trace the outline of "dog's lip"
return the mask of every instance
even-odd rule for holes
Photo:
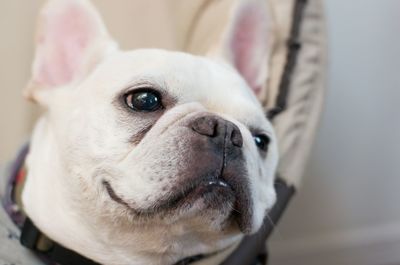
[[[205,185],[210,186],[217,186],[227,188],[231,187],[230,186],[227,182],[221,179],[213,179],[215,180],[210,180],[206,181]]]
[[[231,204],[232,212],[231,217],[235,219],[241,231],[246,234],[251,230],[251,225],[249,222],[249,210],[252,206],[251,202],[239,190],[238,183],[230,183],[224,179],[215,177],[213,178],[204,178],[194,180],[192,184],[186,186],[178,192],[171,193],[156,201],[153,205],[146,208],[137,208],[124,200],[116,193],[109,182],[105,180],[102,182],[111,199],[127,208],[135,215],[140,217],[151,218],[161,214],[175,213],[181,210],[185,211],[191,209],[199,199],[203,199],[208,202],[213,201],[221,203],[217,205],[215,203],[213,207],[223,207],[223,204]],[[207,203],[202,206],[207,208]],[[197,209],[201,210],[202,208]]]
[[[198,178],[186,184],[177,192],[172,193],[168,194],[163,198],[156,202],[156,203],[152,208],[151,206],[151,211],[156,212],[164,212],[176,210],[189,207],[194,204],[194,202],[206,195],[214,192],[223,194],[230,193],[234,199],[234,191],[229,183],[223,179],[218,177],[204,177],[202,178]]]
[[[217,178],[215,179],[206,179],[200,182],[196,185],[192,187],[189,188],[177,201],[178,205],[180,201],[181,201],[185,203],[192,202],[202,197],[204,194],[212,192],[218,192],[220,193],[224,191],[228,192],[232,194],[233,194],[233,189],[225,180]]]
[[[220,178],[202,178],[195,181],[188,185],[183,189],[178,192],[169,195],[155,202],[153,206],[144,209],[142,208],[136,208],[131,205],[123,199],[116,193],[111,184],[107,180],[103,180],[102,183],[111,199],[120,204],[130,209],[134,214],[139,215],[144,215],[149,216],[164,212],[175,210],[180,208],[189,205],[195,201],[200,198],[205,194],[212,192],[221,192],[224,190],[231,195],[235,194],[230,184],[224,180]]]

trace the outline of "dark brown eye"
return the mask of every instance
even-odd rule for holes
[[[156,111],[162,107],[160,94],[156,91],[151,89],[140,89],[142,90],[138,90],[130,92],[125,95],[125,101],[128,107],[135,111],[148,112]]]
[[[261,134],[259,135],[255,135],[253,136],[256,146],[262,151],[266,152],[268,150],[269,142],[270,144],[270,139],[267,135]]]

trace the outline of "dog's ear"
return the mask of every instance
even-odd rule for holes
[[[107,53],[117,48],[115,42],[110,38],[104,25],[99,15],[93,6],[86,0],[50,0],[41,11],[36,39],[36,50],[32,70],[32,78],[25,91],[25,96],[44,105],[47,98],[44,96],[46,92],[55,88],[78,82],[88,74],[104,56]]]
[[[265,85],[268,75],[268,58],[271,51],[273,33],[272,32],[273,28],[271,15],[268,8],[267,0],[236,0],[226,27],[219,44],[210,51],[209,55],[212,57],[217,57],[221,58],[234,66],[237,70],[244,78],[257,96]]]

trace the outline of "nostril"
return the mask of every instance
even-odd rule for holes
[[[216,128],[217,124],[217,120],[211,117],[201,117],[197,119],[192,123],[192,129],[198,133],[202,135],[208,136],[212,137],[215,136]]]
[[[231,138],[232,144],[238,147],[242,147],[243,145],[243,140],[242,135],[239,129],[235,126],[232,131]]]

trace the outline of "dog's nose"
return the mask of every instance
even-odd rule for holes
[[[222,137],[231,142],[234,146],[241,147],[243,146],[243,139],[240,130],[236,125],[231,122],[216,116],[208,115],[210,116],[203,116],[195,119],[191,124],[191,128],[196,132],[201,135],[202,135],[214,138],[215,137]]]

